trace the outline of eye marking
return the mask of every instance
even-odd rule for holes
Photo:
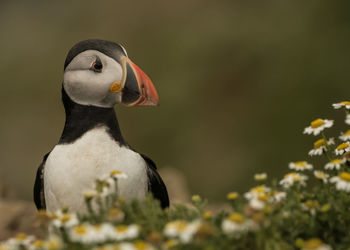
[[[102,71],[103,65],[99,57],[97,56],[95,61],[92,64],[90,68],[90,70],[95,71],[93,72],[101,73]]]

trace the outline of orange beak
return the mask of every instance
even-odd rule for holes
[[[159,99],[158,94],[152,82],[148,76],[135,64],[128,58],[124,57],[122,61],[124,76],[123,78],[125,82],[123,86],[122,95],[122,103],[128,106],[159,106]]]

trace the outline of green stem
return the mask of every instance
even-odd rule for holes
[[[326,148],[325,152],[327,157],[329,161],[332,161],[332,158],[329,154],[331,150],[331,148],[330,148],[328,143],[327,138],[324,133],[323,131],[321,134],[323,139],[325,140],[325,146]]]
[[[88,211],[92,217],[93,218],[95,219],[96,216],[94,211],[92,207],[92,199],[88,199],[87,201],[86,199],[86,203],[88,210]]]

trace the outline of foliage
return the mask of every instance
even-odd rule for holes
[[[326,136],[325,129],[333,126],[333,121],[324,119],[316,119],[303,132],[320,137],[309,152],[310,156],[321,155],[326,159],[326,164],[317,168],[305,161],[291,162],[288,167],[294,172],[287,173],[280,181],[273,181],[267,186],[267,173],[257,174],[253,177],[259,184],[242,195],[233,192],[226,195],[231,208],[213,212],[206,209],[206,201],[197,195],[192,197],[192,204],[175,204],[169,209],[162,210],[159,203],[149,195],[142,201],[128,201],[118,196],[117,183],[127,176],[116,170],[108,175],[96,180],[93,190],[89,190],[84,193],[87,210],[77,214],[70,212],[68,208],[64,208],[54,213],[39,211],[38,219],[43,226],[46,236],[42,241],[32,236],[21,234],[2,243],[0,249],[100,249],[208,249],[302,249],[306,250],[349,249],[350,243],[350,195],[350,171],[348,171],[350,150],[350,130],[338,136],[344,142],[337,144],[335,140]],[[346,123],[350,124],[348,112],[350,102],[343,102],[332,105],[337,109],[346,109]]]

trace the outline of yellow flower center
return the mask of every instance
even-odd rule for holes
[[[320,171],[316,171],[315,174],[316,178],[321,179],[325,179],[326,178],[326,174],[324,172]]]
[[[348,101],[344,101],[342,102],[341,103],[341,104],[346,105],[350,105],[350,102]]]
[[[240,224],[244,222],[245,219],[244,218],[241,214],[237,213],[231,213],[229,217],[229,220],[233,222],[238,223]]]
[[[62,220],[60,221],[64,223],[67,222],[71,219],[71,215],[67,214],[64,214],[61,218],[60,220]]]
[[[342,172],[339,176],[339,178],[341,178],[343,180],[350,182],[350,173],[346,172]]]
[[[304,203],[308,209],[312,209],[314,205],[314,202],[312,200],[308,200]]]
[[[284,176],[284,179],[291,177],[293,177],[297,175],[297,173],[296,172],[292,172],[287,174]]]
[[[139,250],[142,250],[147,249],[147,244],[145,242],[141,241],[138,241],[134,243],[134,247]]]
[[[320,139],[315,142],[314,143],[314,148],[316,149],[321,147],[325,145],[326,143],[327,142],[323,139]]]
[[[308,249],[315,249],[323,245],[323,242],[319,239],[317,238],[313,238],[305,242],[303,248]]]
[[[184,221],[178,221],[178,223],[176,225],[176,229],[181,232],[182,231],[184,231],[186,229],[187,225],[188,224]]]
[[[59,241],[57,240],[49,240],[47,243],[47,249],[52,250],[56,249],[60,249],[61,247],[61,245]]]
[[[268,199],[267,195],[263,194],[262,194],[258,196],[258,198],[260,201],[267,202],[267,197]]]
[[[253,188],[250,190],[250,193],[264,193],[265,191],[265,186],[257,186]]]
[[[317,128],[325,124],[325,122],[321,119],[317,119],[311,122],[311,127],[313,128]]]
[[[234,200],[238,197],[238,193],[236,192],[231,192],[227,195],[227,199],[230,200]]]
[[[211,211],[206,211],[205,213],[204,211],[203,218],[205,219],[209,219],[213,216],[212,215]]]
[[[350,129],[344,133],[344,135],[349,136],[350,134]]]
[[[293,164],[297,167],[301,167],[303,168],[307,167],[308,163],[307,165],[307,162],[303,161],[298,161],[300,162],[296,162]]]
[[[102,227],[102,225],[100,224],[96,224],[93,226],[96,231],[101,231]]]
[[[16,235],[15,239],[18,240],[23,240],[27,239],[27,235],[22,233],[20,233]]]
[[[165,246],[169,248],[176,245],[176,241],[173,239],[169,239],[171,240],[167,240],[165,243]]]
[[[74,232],[78,235],[85,235],[87,232],[87,230],[85,226],[81,225],[79,226],[77,226],[74,228]]]
[[[35,248],[42,248],[44,244],[45,243],[41,240],[36,240],[33,244]]]
[[[332,160],[331,163],[334,164],[338,164],[342,163],[342,159],[334,159],[336,160]]]
[[[127,231],[128,227],[125,225],[120,225],[116,227],[116,231],[120,233],[123,233]]]
[[[330,204],[325,204],[321,207],[321,211],[324,212],[330,211],[328,210],[331,208]]]
[[[271,206],[267,205],[263,208],[263,212],[266,213],[270,213],[271,209],[272,209]]]
[[[254,179],[257,181],[261,181],[266,180],[267,176],[267,174],[266,173],[262,173],[260,174],[256,174],[254,175]]]
[[[285,178],[283,179],[292,178],[293,181],[301,181],[302,179],[302,178],[299,174],[295,172],[292,172],[287,174],[283,177]]]
[[[114,175],[118,175],[122,174],[122,172],[117,170],[114,170],[110,172],[111,177],[112,176]]]
[[[343,143],[339,145],[336,149],[339,151],[344,149],[348,147],[349,147],[349,143],[345,142],[347,143]]]
[[[201,201],[201,197],[198,195],[193,195],[191,198],[192,202],[195,202],[196,203]]]
[[[85,193],[83,194],[86,199],[90,199],[94,198],[96,193],[93,191],[85,191],[87,192],[83,192]]]

